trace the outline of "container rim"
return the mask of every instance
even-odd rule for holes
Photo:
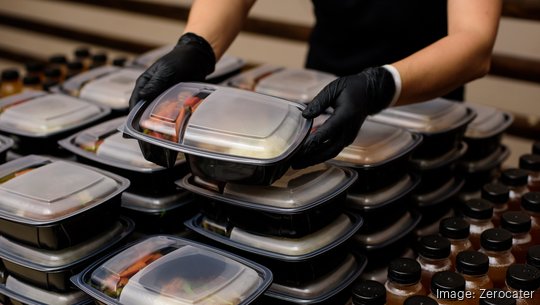
[[[6,285],[4,284],[0,284],[0,294],[2,294],[12,299],[14,299],[25,304],[30,305],[50,305],[29,298],[26,296],[13,291],[4,286]],[[93,299],[89,296],[87,296],[88,298],[79,302],[70,305],[84,305],[91,304],[93,303]]]

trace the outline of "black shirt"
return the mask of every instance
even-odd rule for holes
[[[305,67],[335,74],[339,76],[355,74],[368,67],[385,65],[400,60],[429,45],[447,35],[447,0],[312,0],[314,4],[314,10],[316,21],[310,39],[310,46]],[[464,93],[460,90],[447,97],[461,100]]]

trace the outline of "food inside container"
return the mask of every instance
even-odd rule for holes
[[[115,219],[118,214],[120,194],[129,186],[129,181],[119,176],[97,169],[61,160],[31,155],[11,161],[0,166],[0,232],[7,237],[24,242],[36,247],[41,247],[49,249],[57,249],[75,244],[94,235]],[[97,229],[95,223],[101,224]]]
[[[308,103],[328,84],[337,78],[335,75],[319,71],[308,69],[304,69],[286,68],[269,65],[262,65],[238,75],[226,81],[226,84],[233,87],[244,89],[282,98],[293,101],[304,103]]]
[[[353,188],[355,192],[371,192],[391,185],[403,177],[408,172],[408,162],[416,147],[423,141],[421,136],[410,132],[404,129],[367,120],[364,123],[353,143],[345,148],[334,158],[328,161],[330,163],[355,169],[359,173],[359,178]]]
[[[152,103],[138,104],[129,115],[125,132],[138,140],[146,158],[161,165],[170,166],[173,158],[177,152],[184,152],[192,172],[197,176],[211,180],[252,184],[269,184],[282,175],[289,165],[288,161],[291,155],[299,146],[308,134],[311,122],[301,116],[303,105],[272,97],[236,89],[197,83],[180,83],[165,92]]]
[[[10,300],[11,304],[16,304],[39,305],[43,304],[66,305],[75,305],[92,304],[93,301],[91,297],[81,291],[76,290],[67,292],[57,292],[39,288],[22,281],[12,276],[8,276],[5,285],[0,285],[0,294],[6,295]]]
[[[389,108],[370,118],[375,121],[404,128],[423,135],[423,142],[414,153],[413,157],[417,159],[434,158],[448,152],[459,145],[464,134],[468,124],[475,118],[476,114],[473,109],[463,104],[442,98],[437,98],[430,101],[408,105]]]
[[[70,277],[78,273],[91,263],[93,258],[99,255],[103,255],[111,248],[117,245],[130,234],[134,227],[134,223],[130,220],[126,218],[121,218],[109,228],[95,236],[74,246],[59,250],[47,250],[30,247],[10,240],[0,236],[0,257],[8,273],[17,278],[43,289],[58,291],[68,291],[74,289],[70,281]]]
[[[76,281],[78,286],[92,296],[105,303],[138,304],[154,304],[158,303],[177,304],[248,304],[269,286],[272,278],[270,271],[261,266],[233,255],[187,240],[166,236],[155,236],[136,243],[113,256],[109,257],[84,271]]]
[[[466,103],[466,105],[474,110],[478,116],[469,124],[465,133],[464,140],[469,146],[468,152],[464,157],[464,159],[471,161],[485,158],[496,151],[500,145],[502,135],[507,128],[513,123],[513,116],[509,113],[490,106],[472,103]]]
[[[202,215],[198,215],[186,222],[186,226],[200,234],[223,244],[256,254],[263,256],[285,261],[300,261],[310,259],[328,251],[340,245],[353,235],[362,225],[362,219],[355,215],[343,213],[328,225],[310,234],[297,238],[262,235],[257,232],[245,231],[226,222],[220,222],[209,218]]]

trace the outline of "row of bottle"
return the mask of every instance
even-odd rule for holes
[[[87,70],[109,64],[108,55],[103,52],[92,54],[88,48],[83,48],[77,48],[74,52],[74,60],[69,62],[65,55],[54,55],[50,57],[47,63],[35,62],[29,62],[25,64],[25,76],[21,78],[21,75],[17,69],[9,69],[3,70],[1,74],[0,93],[0,98],[18,93],[25,89],[46,90],[61,83],[65,80]],[[117,66],[125,66],[126,58],[120,57],[115,59],[110,63]]]
[[[377,282],[367,281],[359,283],[353,290],[353,304],[358,305],[368,305],[437,304],[441,305],[450,304],[468,304],[472,305],[485,304],[500,304],[498,303],[486,303],[487,290],[496,288],[508,292],[504,294],[506,299],[510,300],[512,296],[518,296],[514,304],[525,305],[540,304],[540,269],[530,264],[511,264],[504,273],[503,284],[497,285],[493,282],[488,271],[491,258],[483,252],[475,251],[465,251],[458,254],[456,271],[446,270],[434,272],[426,286],[425,277],[426,265],[421,256],[417,259],[407,258],[396,259],[391,262],[388,269],[388,279],[384,285]],[[425,303],[415,303],[423,299]],[[538,246],[534,251],[539,252]]]

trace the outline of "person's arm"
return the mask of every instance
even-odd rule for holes
[[[423,49],[403,59],[392,64],[400,72],[402,83],[402,90],[397,105],[423,101],[441,96],[470,81],[485,75],[489,70],[492,51],[496,36],[502,4],[502,0],[448,0],[448,35]]]

